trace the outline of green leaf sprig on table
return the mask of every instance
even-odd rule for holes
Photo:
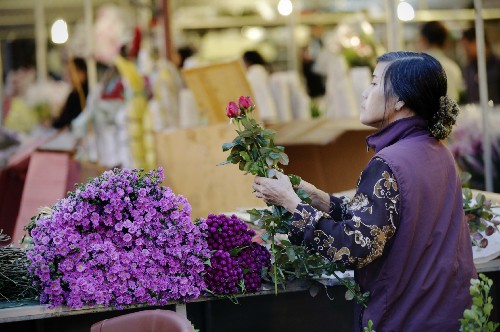
[[[467,188],[462,188],[463,198],[463,207],[470,231],[472,245],[484,248],[488,245],[488,239],[484,235],[488,236],[497,231],[497,227],[500,223],[493,218],[497,215],[492,209],[492,204],[491,200],[486,199],[485,195],[479,192],[474,199],[471,189]]]
[[[499,324],[491,321],[489,321],[490,316],[493,309],[492,298],[489,294],[493,284],[492,280],[488,278],[483,274],[479,274],[479,279],[471,279],[470,294],[471,294],[473,303],[470,309],[465,309],[463,319],[460,319],[461,325],[460,332],[493,332],[498,328]]]
[[[270,245],[270,251],[272,256],[273,264],[268,274],[274,285],[275,293],[278,293],[278,285],[285,287],[286,281],[294,279],[320,279],[327,275],[332,275],[348,288],[346,298],[354,298],[359,302],[365,305],[368,294],[361,294],[358,287],[353,281],[340,278],[335,272],[344,272],[346,268],[341,265],[330,261],[317,254],[310,254],[301,246],[296,246],[284,239],[277,241],[277,234],[288,234],[293,215],[283,207],[269,204],[270,208],[260,210],[254,209],[247,212],[260,221],[260,226],[266,231],[261,238]],[[235,126],[238,135],[231,142],[222,144],[223,151],[230,151],[227,160],[219,165],[230,164],[238,164],[240,170],[258,176],[271,178],[275,177],[276,172],[283,172],[279,165],[286,165],[290,162],[282,147],[274,144],[275,131],[263,128],[254,118],[253,113],[255,106],[250,98],[242,96],[238,99],[238,103],[231,101],[226,108],[226,114]],[[307,193],[301,189],[296,189],[297,196],[304,202],[311,203]],[[293,187],[297,188],[301,181],[301,177],[294,175],[288,175]]]

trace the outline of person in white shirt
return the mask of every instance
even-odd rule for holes
[[[243,55],[243,60],[247,70],[246,75],[253,93],[256,106],[259,112],[260,120],[272,122],[278,120],[278,114],[277,107],[271,92],[269,77],[270,68],[259,52],[252,50],[250,51],[246,51]]]
[[[447,56],[446,56],[444,52],[446,45],[448,34],[448,30],[441,22],[435,21],[425,23],[421,28],[420,33],[420,44],[423,52],[428,54],[437,59],[441,64],[446,74],[448,83],[447,93],[450,98],[458,101],[461,93],[464,91],[464,84],[461,70],[458,64]]]

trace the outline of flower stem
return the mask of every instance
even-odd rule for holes
[[[275,252],[275,244],[274,233],[274,229],[273,232],[271,234],[271,251],[275,258],[273,269],[274,275],[274,283],[275,295],[279,294],[278,293],[278,289],[277,272],[277,264]]]
[[[350,291],[354,296],[359,304],[366,308],[367,307],[365,302],[361,297],[357,291],[352,287],[351,283],[348,282],[341,278],[334,272],[333,273],[334,277]]]

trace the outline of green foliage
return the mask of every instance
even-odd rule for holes
[[[270,205],[271,209],[258,210],[254,209],[247,211],[255,220],[259,220],[260,227],[267,231],[261,238],[270,245],[274,262],[267,275],[263,277],[274,283],[276,294],[279,286],[286,287],[286,282],[295,278],[306,279],[320,279],[324,275],[333,275],[349,289],[346,298],[354,298],[364,304],[369,294],[360,294],[359,287],[353,282],[339,277],[334,273],[339,271],[344,272],[345,268],[341,265],[329,261],[317,254],[309,254],[304,247],[292,245],[288,240],[276,241],[277,234],[287,234],[291,224],[293,215],[281,206]],[[252,117],[253,106],[245,107],[240,103],[239,108],[242,112],[237,116],[231,116],[237,128],[237,136],[230,142],[222,145],[223,151],[230,151],[227,160],[219,165],[231,163],[238,164],[240,170],[258,176],[271,178],[275,177],[277,171],[282,171],[278,165],[285,165],[289,164],[289,158],[284,152],[284,147],[274,145],[275,132],[261,127]],[[302,201],[310,203],[310,199],[307,193],[301,189],[296,189],[296,193]],[[288,175],[291,183],[294,188],[298,187],[301,181],[301,177],[294,175]]]
[[[319,106],[316,102],[311,102],[310,107],[310,112],[311,118],[319,118],[322,114],[322,112]]]
[[[370,319],[368,322],[368,325],[365,327],[364,327],[363,331],[366,332],[375,332],[377,331],[373,330],[373,323]]]
[[[482,231],[486,230],[487,224],[483,221],[487,220],[489,221],[493,218],[494,214],[491,208],[491,201],[485,199],[484,194],[480,193],[476,195],[475,199],[473,199],[473,195],[471,190],[467,188],[463,188],[464,202],[464,211],[467,217],[471,233],[478,231]]]
[[[471,279],[470,294],[471,294],[473,303],[470,309],[466,309],[464,312],[464,318],[460,320],[461,324],[460,332],[493,332],[498,328],[499,323],[488,321],[493,308],[492,299],[489,294],[493,281],[483,274],[479,274],[479,279]]]
[[[482,235],[488,236],[497,230],[498,221],[494,220],[494,218],[497,214],[491,209],[492,205],[491,201],[486,199],[484,194],[478,193],[474,199],[471,189],[466,188],[462,189],[464,199],[463,200],[463,207],[469,227],[471,235],[471,241],[473,245],[483,248],[488,245],[488,239]]]

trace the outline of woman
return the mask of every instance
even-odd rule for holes
[[[430,56],[422,53],[396,52],[381,56],[374,71],[371,86],[364,91],[360,119],[363,124],[378,128],[377,132],[367,138],[368,147],[376,153],[361,174],[355,196],[350,202],[345,198],[331,196],[303,180],[300,186],[313,198],[311,205],[302,203],[295,193],[287,177],[279,173],[276,179],[256,177],[253,186],[257,196],[269,203],[283,206],[294,215],[289,235],[292,242],[303,245],[311,251],[316,252],[333,261],[338,261],[355,270],[355,278],[363,292],[370,291],[370,297],[365,310],[358,306],[355,321],[356,330],[360,331],[372,319],[375,331],[458,331],[463,311],[472,304],[469,292],[470,279],[477,276],[473,263],[470,237],[463,210],[461,185],[451,153],[440,141],[449,135],[458,111],[458,105],[446,96],[447,87],[446,76],[439,62]]]
[[[256,105],[259,110],[259,115],[262,120],[271,122],[277,120],[278,116],[278,112],[276,106],[275,101],[271,92],[270,80],[269,73],[271,69],[259,52],[252,50],[244,53],[242,57],[246,68],[247,69],[246,76],[252,90],[255,100]]]
[[[73,58],[68,64],[69,77],[72,85],[72,90],[67,98],[64,106],[59,116],[53,120],[52,125],[53,128],[60,129],[70,126],[71,122],[81,113],[85,106],[88,93],[87,68],[85,59],[81,58]]]

